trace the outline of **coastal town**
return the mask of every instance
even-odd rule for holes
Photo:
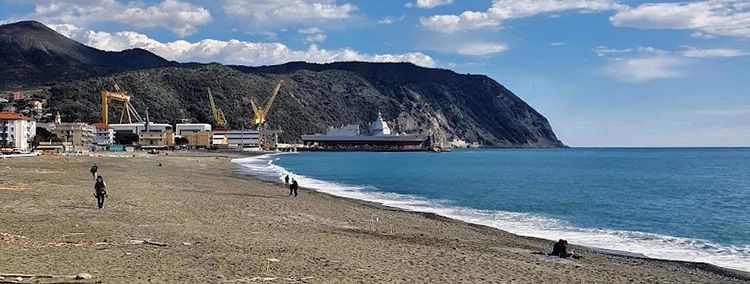
[[[131,96],[115,85],[116,91],[101,90],[101,121],[92,123],[66,120],[57,112],[53,114],[45,108],[46,100],[19,91],[0,94],[0,152],[4,155],[79,154],[90,152],[132,152],[136,150],[152,151],[182,149],[225,150],[242,151],[246,150],[263,151],[420,151],[430,150],[438,152],[449,151],[454,144],[447,146],[436,141],[433,135],[393,133],[380,112],[363,132],[357,124],[328,128],[325,134],[301,135],[301,143],[279,143],[278,135],[283,130],[266,128],[265,121],[282,84],[280,80],[269,100],[261,109],[253,102],[252,107],[255,114],[255,128],[237,130],[230,129],[221,109],[214,101],[209,88],[208,93],[211,111],[214,115],[214,124],[192,122],[188,119],[176,119],[175,124],[151,122],[146,111],[145,118],[130,103]],[[121,103],[120,123],[109,123],[110,103]]]

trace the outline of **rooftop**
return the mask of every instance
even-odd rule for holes
[[[33,119],[16,113],[10,112],[0,112],[0,120],[22,120],[33,121]]]

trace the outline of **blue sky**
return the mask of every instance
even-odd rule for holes
[[[0,22],[35,19],[72,38],[100,49],[119,50],[135,47],[145,48],[171,60],[253,65],[276,64],[294,60],[325,62],[344,60],[381,61],[408,61],[422,66],[452,69],[460,73],[479,73],[488,75],[507,87],[548,118],[559,138],[570,146],[750,146],[750,0],[654,1],[576,0],[411,0],[363,1],[347,0],[161,0],[141,1],[119,0],[7,0],[0,3]]]

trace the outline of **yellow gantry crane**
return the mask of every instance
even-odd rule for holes
[[[210,88],[208,88],[208,94],[210,106],[214,119],[216,126],[217,129],[226,129],[227,127],[227,123],[226,119],[222,110],[216,106],[213,96],[212,96]]]
[[[279,92],[280,88],[284,81],[285,80],[279,80],[276,85],[273,91],[271,97],[267,101],[262,109],[260,109],[254,99],[251,98],[251,106],[254,114],[254,118],[253,123],[259,128],[261,128],[265,122],[267,114],[270,112],[273,103]]]
[[[139,122],[143,122],[143,120],[137,112],[130,102],[130,96],[124,91],[120,90],[119,86],[116,83],[114,86],[115,91],[102,90],[100,94],[101,94],[101,110],[102,122],[106,128],[109,126],[109,111],[108,106],[110,101],[118,101],[123,103],[123,108],[120,115],[120,124],[122,124],[124,120],[126,113],[128,123],[132,123],[133,116]]]

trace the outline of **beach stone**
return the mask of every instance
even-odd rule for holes
[[[274,258],[268,258],[267,260],[270,262],[278,262],[281,260]]]
[[[189,242],[183,242],[182,244],[186,246],[190,246],[193,245]]]
[[[94,277],[90,274],[86,273],[80,273],[75,276],[75,279],[80,280],[88,280],[93,278]]]

